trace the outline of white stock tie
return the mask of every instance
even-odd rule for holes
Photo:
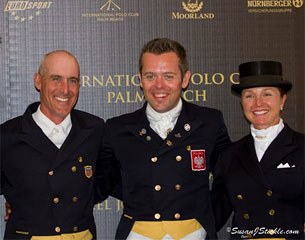
[[[163,115],[165,116],[161,116],[159,121],[155,122],[153,128],[162,139],[165,139],[169,133],[173,130],[174,126],[174,122],[173,124],[171,115]]]
[[[62,126],[60,125],[56,125],[53,129],[50,135],[49,136],[50,140],[59,148],[61,147],[66,138],[66,135]]]

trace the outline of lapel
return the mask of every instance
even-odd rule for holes
[[[158,149],[163,142],[163,140],[158,134],[154,132],[154,130],[150,127],[149,122],[146,116],[146,109],[147,103],[145,103],[142,108],[135,112],[134,113],[132,117],[130,122],[126,125],[127,130],[130,132],[137,138],[142,142],[149,145],[150,149],[152,146],[155,150]]]
[[[186,139],[192,135],[196,130],[204,124],[200,117],[196,116],[195,112],[193,111],[192,110],[192,105],[183,100],[182,103],[182,109],[177,121],[177,122],[172,132],[168,135],[158,153],[161,154],[176,148],[178,146]]]
[[[293,132],[286,124],[284,128],[269,146],[264,154],[260,164],[261,164],[264,173],[270,170],[271,169],[276,168],[283,158],[284,158],[290,153],[296,149],[297,147],[293,142]]]
[[[26,111],[22,119],[22,131],[20,139],[33,147],[37,151],[43,155],[52,156],[57,156],[51,161],[51,165],[53,169],[59,165],[67,159],[75,149],[77,149],[81,143],[85,141],[87,137],[91,134],[94,129],[92,128],[86,128],[82,123],[80,115],[75,114],[75,110],[72,110],[71,114],[72,128],[61,148],[59,149],[54,145],[37,125],[33,119],[31,115],[38,109],[39,103],[34,103],[29,106]]]
[[[145,114],[147,103],[139,110],[135,112],[131,122],[127,125],[127,129],[143,142],[151,147],[155,150],[157,155],[163,154],[173,149],[187,138],[203,124],[202,120],[196,116],[192,110],[192,105],[188,103],[183,100],[182,109],[175,126],[172,132],[168,136],[164,141],[149,125],[149,122]]]
[[[241,144],[238,144],[239,148],[235,151],[234,150],[233,160],[234,158],[238,159],[239,164],[240,164],[249,175],[251,177],[257,182],[266,187],[267,187],[267,183],[261,167],[259,162],[258,161],[254,145],[254,141],[252,135],[250,134],[243,139]]]
[[[20,136],[21,141],[25,142],[31,146],[37,151],[43,154],[51,154],[55,153],[58,149],[57,148],[48,138],[43,132],[37,125],[32,117],[32,113],[34,113],[37,109],[39,105],[39,103],[32,103],[26,110],[22,118],[22,132]]]
[[[80,145],[91,135],[94,130],[94,128],[89,126],[89,127],[84,124],[82,120],[82,117],[78,114],[76,114],[75,110],[71,110],[71,115],[72,127],[70,132],[60,149],[58,151],[56,158],[52,163],[52,165],[53,169],[54,169],[69,158],[76,149],[81,149]]]

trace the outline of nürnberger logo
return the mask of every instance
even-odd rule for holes
[[[294,7],[299,8],[303,6],[304,1],[302,0],[293,0],[293,3]]]
[[[291,13],[294,8],[301,8],[303,5],[304,1],[302,0],[248,0],[247,2],[248,12],[251,13],[287,13],[287,12]]]
[[[18,0],[20,1],[8,1],[6,5],[5,4],[4,12],[9,12],[14,20],[24,22],[33,20],[36,17],[40,15],[42,10],[48,9],[52,6],[53,2],[51,1],[22,1]]]
[[[201,1],[195,0],[197,1],[191,0],[186,1],[182,1],[182,7],[184,11],[185,12],[172,12],[172,20],[207,20],[216,18],[214,13],[205,13],[200,11],[202,10],[204,5],[203,1]]]

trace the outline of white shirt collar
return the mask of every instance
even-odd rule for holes
[[[251,133],[254,139],[254,144],[257,157],[258,161],[260,162],[265,152],[272,142],[282,130],[284,128],[284,124],[282,119],[281,118],[279,124],[270,127],[266,129],[260,129],[262,130],[255,129],[253,125],[251,123],[250,130],[251,128]]]
[[[57,125],[52,121],[45,115],[41,112],[40,105],[39,106],[36,112],[33,113],[32,116],[37,125],[40,127],[46,136],[50,136],[54,128],[54,127],[59,125],[61,126],[63,131],[66,136],[68,135],[72,127],[71,115],[69,113],[67,116],[61,123]]]
[[[284,127],[284,124],[282,119],[280,117],[280,122],[276,125],[271,126],[265,129],[255,129],[252,123],[250,126],[251,132],[251,133],[254,139],[258,141],[271,141],[281,132]]]
[[[182,109],[182,101],[180,97],[178,104],[174,108],[169,111],[164,113],[160,113],[154,110],[149,103],[147,104],[146,113],[148,119],[150,123],[150,127],[162,138],[165,139],[170,131],[172,131],[176,123]]]
[[[182,101],[180,97],[178,104],[172,109],[167,112],[161,113],[154,110],[149,103],[147,104],[146,113],[146,114],[150,121],[150,119],[154,121],[160,121],[162,117],[167,116],[171,116],[173,118],[178,118],[182,109]]]

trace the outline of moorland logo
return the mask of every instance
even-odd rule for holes
[[[13,20],[23,22],[31,21],[36,17],[40,16],[42,12],[48,9],[50,9],[53,3],[52,1],[22,1],[18,0],[20,1],[8,1],[5,6],[4,11],[10,13],[11,16]]]
[[[119,22],[123,21],[128,18],[133,17],[138,17],[140,13],[136,12],[124,11],[121,6],[117,3],[117,0],[116,1],[112,0],[108,0],[104,2],[103,2],[101,6],[99,8],[99,12],[82,13],[82,17],[87,17],[94,18],[98,21],[103,22]]]
[[[198,0],[194,3],[193,3],[190,1],[186,2],[188,3],[182,2],[183,9],[187,12],[194,13],[198,12],[202,9],[203,5],[203,1],[198,2]]]
[[[251,13],[291,13],[294,8],[297,9],[301,8],[304,4],[304,0],[248,0],[247,2],[248,12]]]
[[[207,13],[200,11],[202,10],[204,6],[204,3],[205,2],[196,0],[197,1],[191,0],[187,0],[189,1],[182,1],[182,7],[184,11],[182,12],[172,12],[172,14],[171,16],[172,20],[205,20],[214,19],[215,15],[214,13]]]

